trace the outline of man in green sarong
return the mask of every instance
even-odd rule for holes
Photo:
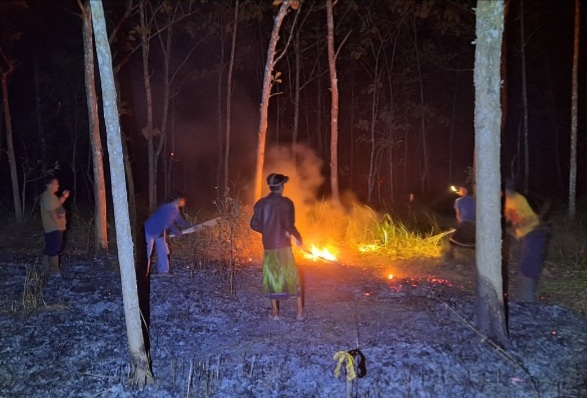
[[[279,301],[287,299],[292,296],[297,297],[297,314],[296,319],[301,321],[305,319],[300,273],[294,261],[291,246],[291,237],[294,237],[298,246],[302,246],[302,238],[295,225],[295,210],[293,202],[288,198],[283,196],[284,185],[289,179],[286,175],[272,173],[267,177],[270,193],[256,202],[250,225],[253,230],[262,234],[262,241],[264,249],[263,268],[263,291],[270,299],[272,308],[271,319],[279,321]]]

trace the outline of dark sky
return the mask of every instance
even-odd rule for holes
[[[10,80],[10,102],[17,158],[37,159],[43,154],[38,139],[34,81],[35,59],[39,68],[39,92],[47,144],[45,154],[48,164],[58,159],[62,167],[60,177],[69,185],[77,181],[79,198],[91,198],[87,176],[90,172],[86,131],[81,24],[77,4],[72,1],[34,1],[27,10],[1,9],[2,32],[17,31],[23,35],[11,48],[18,65]],[[529,127],[531,188],[564,200],[568,187],[568,160],[573,19],[573,1],[525,1],[526,63]],[[429,111],[427,133],[432,174],[427,189],[430,195],[439,195],[451,181],[457,182],[465,177],[465,168],[472,166],[474,134],[473,128],[474,94],[472,77],[473,51],[471,31],[455,35],[438,33],[432,18],[416,19],[425,99]],[[179,75],[181,88],[173,103],[173,139],[169,136],[169,151],[175,151],[173,188],[182,190],[209,203],[214,196],[218,169],[218,134],[217,69],[222,41],[213,32],[206,36],[201,31],[191,42],[179,32],[173,37],[178,40],[174,60],[178,63],[199,38],[198,48]],[[346,14],[345,1],[340,1],[336,8],[340,29],[338,43],[352,30],[338,61],[341,112],[339,138],[341,186],[365,198],[369,148],[367,132],[358,127],[358,119],[369,119],[371,102],[368,90],[373,58],[354,59],[349,55],[361,36],[360,12]],[[251,179],[256,143],[262,70],[273,15],[266,12],[260,22],[252,19],[240,23],[234,86],[230,177],[236,186],[246,186]],[[419,190],[419,158],[418,82],[412,41],[414,33],[407,29],[399,37],[392,77],[397,118],[390,133],[379,116],[378,135],[394,134],[394,182],[390,181],[386,155],[381,158],[382,170],[376,181],[386,206],[399,199],[386,199],[393,183],[397,195],[403,196],[407,190]],[[313,69],[327,67],[325,53],[317,50],[323,37],[314,33],[323,29],[323,10],[315,10],[303,29],[303,60],[306,64],[302,78],[312,79],[302,93],[299,139],[308,143],[328,163],[328,138],[318,139],[317,131],[328,134],[329,95],[327,73],[320,79],[309,75]],[[522,119],[522,73],[520,51],[520,1],[512,1],[508,16],[505,35],[507,55],[507,121],[502,136],[502,173],[509,173],[511,167],[520,176],[519,126]],[[140,50],[120,72],[121,97],[130,113],[120,118],[129,139],[139,194],[146,197],[146,143],[139,132],[146,122]],[[282,83],[274,89],[269,116],[268,146],[291,141],[293,118],[292,92],[294,52],[290,46],[288,54],[276,68],[283,72]],[[152,72],[156,117],[161,109],[161,66],[157,41],[152,44]],[[460,22],[474,30],[473,1],[444,2],[443,10],[457,5]],[[104,1],[111,28],[120,13],[122,2]],[[583,157],[579,156],[579,193],[584,196],[587,177]],[[581,105],[579,123],[580,155],[584,146],[585,107]],[[194,26],[207,26],[210,8],[194,15]],[[9,179],[7,158],[4,152],[0,160],[3,181]],[[379,112],[383,114],[391,98],[382,93]],[[10,193],[6,183],[1,200],[9,209]],[[409,143],[408,158],[403,159],[404,130]],[[121,41],[113,43],[115,58],[123,52]],[[436,54],[451,55],[450,62],[442,64]],[[129,33],[137,19],[128,22],[121,31]],[[228,58],[230,36],[225,36],[225,62]],[[290,13],[284,26],[286,33],[294,16]],[[580,99],[586,97],[585,84],[581,84]],[[581,75],[585,76],[585,63],[580,59]],[[2,133],[2,149],[5,145],[4,127]],[[225,16],[229,23],[231,16],[229,11]],[[582,43],[587,39],[583,28]],[[361,3],[366,9],[371,1]]]

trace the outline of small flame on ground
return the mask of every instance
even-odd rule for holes
[[[310,259],[315,261],[319,259],[323,259],[331,261],[336,261],[336,256],[324,246],[322,249],[318,249],[315,245],[312,245],[309,253],[305,253],[304,256],[306,259]]]

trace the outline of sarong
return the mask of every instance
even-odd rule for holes
[[[297,297],[301,296],[301,282],[299,273],[295,264],[291,248],[284,248],[264,251],[263,268],[263,292],[269,299],[276,300],[284,300],[293,296]]]

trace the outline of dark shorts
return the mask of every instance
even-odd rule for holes
[[[63,245],[64,231],[53,231],[45,234],[45,246],[43,254],[51,257],[59,255],[61,251]]]

